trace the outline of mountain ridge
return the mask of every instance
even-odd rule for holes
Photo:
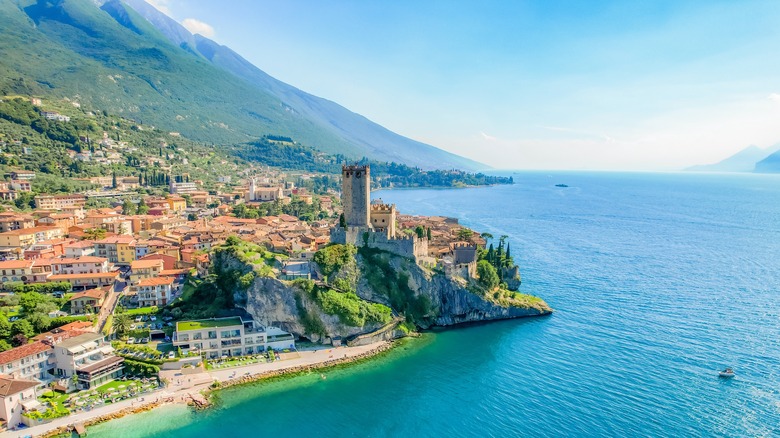
[[[736,153],[716,163],[703,165],[697,165],[686,168],[686,171],[732,172],[752,172],[758,170],[757,164],[780,150],[780,142],[766,148],[761,148],[755,145],[750,145],[742,149]]]
[[[427,169],[479,169],[487,166],[398,135],[336,104],[300,91],[269,76],[228,48],[190,33],[181,27],[158,16],[157,25],[130,5],[116,0],[97,2],[86,0],[0,0],[0,58],[5,59],[0,68],[0,94],[42,95],[48,98],[69,98],[91,109],[102,110],[174,132],[179,132],[197,141],[220,145],[246,143],[267,134],[287,136],[323,152],[343,155],[351,159],[368,158],[381,161],[395,161]],[[178,45],[169,37],[178,33]],[[200,50],[211,55],[209,60]]]

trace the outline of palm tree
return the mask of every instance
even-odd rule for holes
[[[114,315],[113,322],[113,326],[118,336],[122,336],[130,330],[131,322],[130,316],[126,314],[118,314]]]

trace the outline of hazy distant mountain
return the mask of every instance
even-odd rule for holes
[[[751,172],[757,169],[757,163],[780,150],[780,143],[779,143],[764,149],[754,145],[750,145],[733,155],[717,163],[705,165],[698,165],[690,167],[684,170],[691,171],[733,172]]]
[[[53,0],[0,0],[0,95],[16,94],[75,99],[85,105],[182,134],[192,139],[219,144],[242,143],[270,134],[290,137],[324,152],[341,154],[353,158],[365,157],[383,161],[395,161],[424,168],[449,168],[474,169],[486,166],[396,134],[332,102],[313,96],[270,77],[229,49],[203,37],[193,35],[176,22],[142,1]]]
[[[766,173],[780,173],[780,150],[773,153],[755,164],[755,172]],[[776,145],[776,149],[780,149],[780,144]]]

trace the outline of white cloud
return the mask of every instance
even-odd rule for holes
[[[170,0],[146,0],[147,2],[161,12],[169,16],[171,16],[170,4]]]
[[[180,23],[188,30],[194,34],[199,34],[206,37],[213,37],[215,34],[214,28],[208,24],[193,18],[186,18]]]
[[[494,141],[498,140],[496,137],[489,135],[484,132],[480,132],[481,136],[486,140],[490,141]]]
[[[771,100],[775,102],[780,102],[780,93],[772,93],[767,97]]]

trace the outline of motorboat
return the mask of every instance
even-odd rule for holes
[[[719,377],[724,378],[731,378],[735,376],[736,375],[733,369],[731,368],[727,368],[719,372]]]

